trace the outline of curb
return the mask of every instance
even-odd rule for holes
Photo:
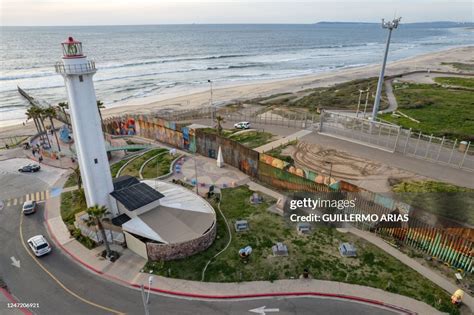
[[[27,303],[21,303],[16,300],[6,289],[2,288],[0,288],[0,293],[2,293],[9,301],[9,303],[18,304],[22,305],[23,304],[29,304]],[[19,307],[17,308],[11,308],[12,310],[16,310],[14,309],[21,311],[23,314],[28,315],[32,315],[34,314],[24,307]],[[10,309],[9,307],[8,309]]]
[[[333,293],[309,292],[287,292],[265,293],[244,294],[240,295],[210,295],[193,293],[167,290],[153,287],[149,289],[154,292],[173,296],[191,298],[213,300],[222,300],[243,299],[273,297],[282,297],[286,296],[291,297],[301,297],[308,296],[332,298],[357,302],[368,304],[393,310],[403,314],[407,314],[412,315],[416,313],[404,308],[379,301],[364,298],[360,297]],[[48,220],[47,211],[45,208],[44,217],[48,232],[52,237],[55,243],[58,247],[72,258],[79,264],[102,277],[118,282],[126,286],[139,289],[141,285],[125,281],[117,277],[112,276],[97,269],[83,261],[64,247],[63,245],[59,243],[55,235],[52,231]]]

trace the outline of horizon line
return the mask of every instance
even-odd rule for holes
[[[281,23],[277,22],[269,23],[253,23],[249,22],[227,23],[159,23],[133,24],[97,24],[89,25],[85,24],[63,25],[60,24],[56,25],[0,25],[0,27],[86,27],[109,26],[165,26],[204,25],[315,25],[324,23],[328,23],[353,24],[380,24],[380,21],[373,22],[363,21],[316,21],[318,22],[304,23]],[[432,21],[420,21],[402,23],[405,25],[414,24],[442,23],[465,24],[474,24],[474,21],[434,20]]]

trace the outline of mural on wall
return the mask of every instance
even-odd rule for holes
[[[275,168],[283,170],[297,176],[302,177],[310,181],[320,184],[328,185],[331,188],[336,190],[339,189],[339,182],[333,178],[324,175],[318,174],[311,170],[306,170],[295,166],[287,162],[271,156],[264,154],[260,154],[260,161]]]

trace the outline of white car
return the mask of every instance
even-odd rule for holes
[[[35,213],[37,209],[37,205],[36,201],[25,201],[23,205],[22,210],[23,214],[26,214],[24,215]]]
[[[46,239],[43,235],[37,235],[33,237],[32,237],[27,241],[29,246],[37,257],[39,257],[48,254],[52,249],[50,245]]]
[[[245,121],[241,122],[239,122],[233,125],[237,129],[249,129],[250,127],[250,123]]]

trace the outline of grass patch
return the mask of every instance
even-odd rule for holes
[[[436,181],[404,181],[395,184],[392,188],[398,198],[411,205],[416,209],[420,209],[430,213],[456,221],[462,224],[466,223],[474,225],[474,189],[467,188]]]
[[[451,62],[443,62],[440,64],[445,65],[449,65],[453,67],[458,70],[469,71],[474,71],[474,64],[469,63]]]
[[[310,94],[294,102],[293,105],[297,107],[304,107],[309,109],[315,111],[317,107],[323,108],[340,109],[356,109],[359,98],[359,90],[365,90],[370,86],[370,93],[368,102],[369,106],[368,111],[370,111],[374,100],[373,95],[375,94],[378,78],[370,78],[368,79],[355,80],[339,84],[334,86],[314,89]],[[381,109],[388,107],[388,102],[386,98],[382,97],[380,105]],[[361,103],[362,110],[365,103],[365,96],[364,94]],[[382,95],[385,96],[385,92],[383,87]]]
[[[170,168],[172,161],[176,158],[167,153],[163,153],[152,160],[146,164],[142,172],[143,179],[155,178],[170,173]]]
[[[389,114],[380,115],[381,118],[400,125],[406,128],[412,128],[415,132],[418,131],[440,137],[444,136],[452,139],[456,138],[461,140],[468,139],[474,139],[474,92],[470,91],[451,89],[442,87],[438,85],[426,84],[404,84],[395,84],[395,92],[399,106],[399,110],[403,113],[415,119],[420,121],[420,124],[403,117],[394,117]]]
[[[470,88],[474,88],[474,78],[470,78],[452,77],[437,77],[434,79],[436,83],[442,84],[456,86]]]
[[[255,131],[247,131],[249,132],[244,132],[236,135],[234,134],[228,137],[230,139],[238,142],[249,148],[255,148],[263,145],[271,141],[273,137],[273,134],[267,132]]]
[[[274,214],[268,212],[267,207],[274,201],[269,199],[259,205],[253,205],[248,202],[252,192],[245,187],[222,189],[222,199],[221,208],[231,225],[238,219],[248,219],[250,231],[237,234],[232,227],[232,241],[229,248],[219,256],[210,264],[206,273],[205,281],[220,282],[230,282],[286,279],[299,277],[305,268],[309,269],[311,275],[317,279],[345,282],[373,287],[414,298],[425,302],[444,312],[458,314],[459,310],[450,304],[450,295],[430,281],[373,245],[350,234],[343,234],[332,228],[318,227],[310,235],[303,237],[297,234],[294,224]],[[185,259],[167,262],[148,262],[144,269],[163,276],[201,281],[201,273],[207,261],[225,246],[228,239],[227,230],[222,218],[218,214],[217,238],[213,245],[206,251]],[[341,258],[337,249],[340,242],[349,242],[354,243],[358,251],[358,258]],[[272,257],[271,246],[281,240],[289,247],[289,257]],[[238,249],[248,245],[252,246],[253,252],[248,262],[244,263],[238,256]]]
[[[117,173],[120,169],[128,160],[121,160],[110,166],[110,167],[112,178],[115,178],[117,174]]]
[[[126,175],[130,175],[135,177],[139,177],[139,170],[142,164],[147,160],[151,158],[159,153],[167,152],[168,150],[164,148],[157,148],[159,149],[155,149],[151,150],[136,158],[132,161],[124,168],[120,174],[122,176]]]
[[[86,210],[85,197],[80,195],[85,193],[84,191],[75,190],[70,192],[65,192],[61,194],[61,199],[60,212],[62,220],[63,220],[72,236],[87,248],[90,249],[95,248],[97,244],[91,239],[82,235],[79,229],[76,229],[74,225],[75,215],[80,212]]]

